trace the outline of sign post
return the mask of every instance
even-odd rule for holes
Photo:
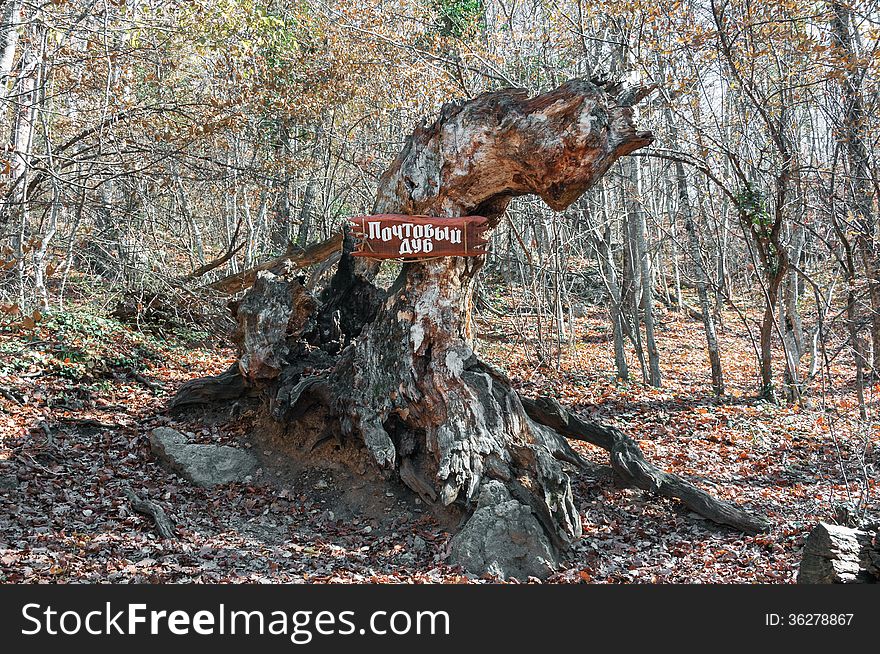
[[[473,216],[450,218],[388,214],[350,217],[354,234],[359,240],[358,247],[351,255],[380,259],[418,259],[453,256],[478,256],[486,254],[487,240],[483,237],[489,223],[485,217]]]

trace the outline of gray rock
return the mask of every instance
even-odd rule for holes
[[[483,484],[476,510],[460,532],[453,537],[450,544],[450,561],[463,567],[466,571],[478,575],[489,573],[504,579],[511,577],[526,581],[529,576],[544,579],[554,572],[559,564],[554,549],[537,519],[530,508],[514,499],[500,481],[491,480]]]
[[[6,475],[0,475],[0,490],[6,491],[7,490],[13,490],[17,488],[19,484],[19,481],[16,475],[12,474]]]
[[[419,536],[416,535],[413,539],[412,545],[414,552],[423,552],[427,548],[427,544],[425,540]]]
[[[247,476],[252,474],[257,466],[257,461],[253,455],[246,451],[228,446],[189,443],[184,435],[174,429],[160,427],[153,430],[150,437],[151,450],[164,466],[199,486],[207,488],[212,486],[245,480]]]

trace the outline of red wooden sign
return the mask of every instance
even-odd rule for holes
[[[367,216],[359,216],[349,219],[353,226],[354,235],[359,238],[358,248],[352,255],[379,259],[418,258],[427,258],[451,256],[477,256],[486,254],[487,241],[483,235],[488,226],[486,218],[477,216],[446,218],[385,214]]]

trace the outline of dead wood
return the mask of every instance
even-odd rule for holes
[[[129,502],[133,510],[152,519],[159,534],[166,539],[172,539],[176,538],[175,530],[162,507],[156,503],[148,499],[139,497],[130,487],[124,486],[123,493]]]
[[[186,280],[196,279],[219,267],[227,262],[239,252],[247,243],[243,242],[237,246],[232,247],[223,255],[214,260],[203,265],[186,275],[183,279]]]
[[[564,550],[581,535],[580,514],[573,500],[569,473],[587,465],[560,433],[531,420],[511,384],[474,363],[472,318],[474,281],[485,257],[448,257],[405,263],[398,278],[386,292],[372,283],[378,264],[352,258],[353,240],[340,237],[308,249],[314,256],[282,257],[211,285],[228,293],[250,287],[240,305],[239,373],[230,369],[219,382],[184,385],[173,405],[203,402],[225,395],[235,397],[250,388],[266,397],[271,415],[279,421],[301,421],[320,404],[322,414],[338,422],[339,438],[361,445],[384,474],[396,476],[427,502],[474,511],[481,496],[524,506],[506,508],[511,515],[534,515],[555,550]],[[619,88],[574,79],[548,93],[530,98],[523,89],[506,89],[444,106],[435,122],[417,127],[379,185],[372,213],[433,216],[439,221],[473,215],[486,217],[490,228],[498,223],[512,197],[534,193],[560,212],[600,178],[618,158],[652,142],[652,134],[634,129],[631,104],[639,97],[638,91],[618,98]],[[343,245],[336,272],[310,311],[295,298],[314,297],[294,280],[295,268],[331,256]]]
[[[207,285],[207,288],[229,295],[237,293],[253,285],[260,271],[268,271],[278,274],[282,273],[285,266],[292,265],[298,268],[303,268],[322,261],[329,257],[339,250],[343,241],[343,234],[339,232],[322,242],[311,245],[303,249],[292,244],[283,255],[238,273],[233,274]]]
[[[820,522],[813,530],[806,540],[797,579],[798,584],[830,584],[875,583],[880,582],[880,532],[875,528],[858,529]]]
[[[610,452],[612,468],[626,484],[648,491],[679,500],[694,512],[716,523],[729,526],[747,533],[756,533],[768,530],[772,524],[765,517],[751,514],[732,503],[717,499],[681,477],[661,470],[646,460],[644,455],[635,441],[615,427],[584,421],[566,410],[554,399],[549,397],[540,397],[535,399],[521,398],[522,403],[531,419],[550,428],[566,437],[591,443]]]
[[[203,405],[226,402],[239,399],[247,394],[250,390],[240,372],[238,363],[235,363],[225,372],[215,376],[190,380],[181,386],[169,404],[169,408],[173,409],[195,405]]]

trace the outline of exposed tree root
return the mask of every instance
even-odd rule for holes
[[[583,420],[561,406],[555,399],[548,397],[533,399],[517,396],[504,373],[473,356],[464,365],[464,376],[481,405],[514,408],[519,404],[532,423],[523,427],[541,434],[541,450],[552,452],[552,459],[580,468],[588,468],[591,464],[555,435],[590,443],[609,451],[611,467],[625,484],[679,500],[691,510],[713,522],[753,534],[768,530],[772,523],[764,517],[752,514],[732,503],[717,499],[676,474],[664,472],[646,460],[636,442],[617,428]],[[406,425],[398,421],[385,421],[373,426],[378,432],[360,431],[350,422],[347,433],[363,441],[376,458],[392,468],[396,467],[402,482],[430,504],[440,501],[442,490],[438,490],[436,475],[438,463],[424,460],[426,452],[405,443],[399,430]],[[342,419],[341,405],[351,402],[350,393],[340,393],[340,380],[329,369],[317,374],[294,376],[277,388],[270,405],[275,419],[289,420],[303,414],[317,403],[328,409],[336,419]],[[544,501],[536,501],[533,488],[528,490],[518,481],[524,473],[515,462],[520,457],[531,460],[527,446],[505,464],[490,454],[486,470],[481,470],[475,479],[468,477],[474,490],[478,489],[483,472],[490,478],[499,478],[516,488],[515,497],[533,508],[557,546],[562,546],[576,534],[575,529],[564,538],[556,531],[557,519]],[[236,399],[246,393],[248,388],[237,369],[233,368],[219,376],[192,381],[181,388],[182,400],[174,399],[173,406]],[[561,469],[545,460],[544,467],[549,466],[565,477]],[[475,375],[491,378],[491,383],[475,381],[481,378]],[[471,492],[461,499],[466,503],[474,498]],[[498,426],[501,415],[491,418]],[[444,503],[448,504],[458,498],[456,494]],[[486,392],[491,392],[495,399],[490,402]],[[535,467],[533,461],[526,467]]]
[[[585,424],[551,401],[522,401],[504,374],[479,361],[473,351],[472,299],[475,276],[483,264],[483,257],[446,257],[406,263],[387,293],[371,283],[376,269],[349,256],[353,244],[347,236],[335,275],[317,299],[295,274],[306,258],[271,262],[219,284],[227,291],[252,286],[237,308],[239,364],[219,377],[184,384],[172,407],[239,397],[252,388],[267,399],[271,415],[278,421],[307,421],[316,415],[335,424],[323,431],[364,447],[383,474],[394,475],[426,501],[438,507],[461,506],[472,518],[451,544],[452,556],[474,568],[507,560],[500,568],[529,574],[519,561],[530,554],[516,543],[533,543],[526,549],[541,557],[553,549],[564,551],[582,535],[580,514],[574,503],[569,473],[589,466],[565,438],[588,440],[610,450],[613,469],[632,485],[682,500],[689,507],[714,521],[754,533],[768,527],[768,521],[754,517],[647,463],[635,443],[616,429]],[[574,79],[551,92],[530,99],[524,91],[511,89],[485,94],[464,103],[444,105],[436,122],[418,127],[380,183],[373,212],[446,217],[481,215],[496,226],[513,196],[536,194],[555,210],[562,211],[603,175],[616,159],[650,143],[653,135],[634,129],[631,105],[641,91],[627,94]],[[327,257],[339,250],[340,240],[314,246]]]
[[[614,427],[584,421],[564,409],[554,398],[540,397],[536,399],[521,398],[522,404],[531,419],[552,429],[568,438],[585,441],[611,452],[611,466],[624,482],[635,487],[669,497],[678,499],[694,512],[716,523],[729,526],[744,532],[753,534],[765,531],[772,525],[766,517],[751,514],[731,503],[713,497],[678,475],[664,472],[646,460],[642,452],[634,440]]]
[[[217,402],[224,402],[238,399],[257,390],[247,385],[239,370],[239,366],[236,362],[226,371],[218,375],[205,378],[199,378],[188,381],[181,386],[169,404],[169,408],[175,409],[187,406],[211,404]]]
[[[174,527],[161,506],[151,500],[142,498],[135,493],[132,489],[127,486],[123,488],[123,492],[135,512],[145,515],[152,519],[160,535],[166,539],[172,539],[176,538]]]

